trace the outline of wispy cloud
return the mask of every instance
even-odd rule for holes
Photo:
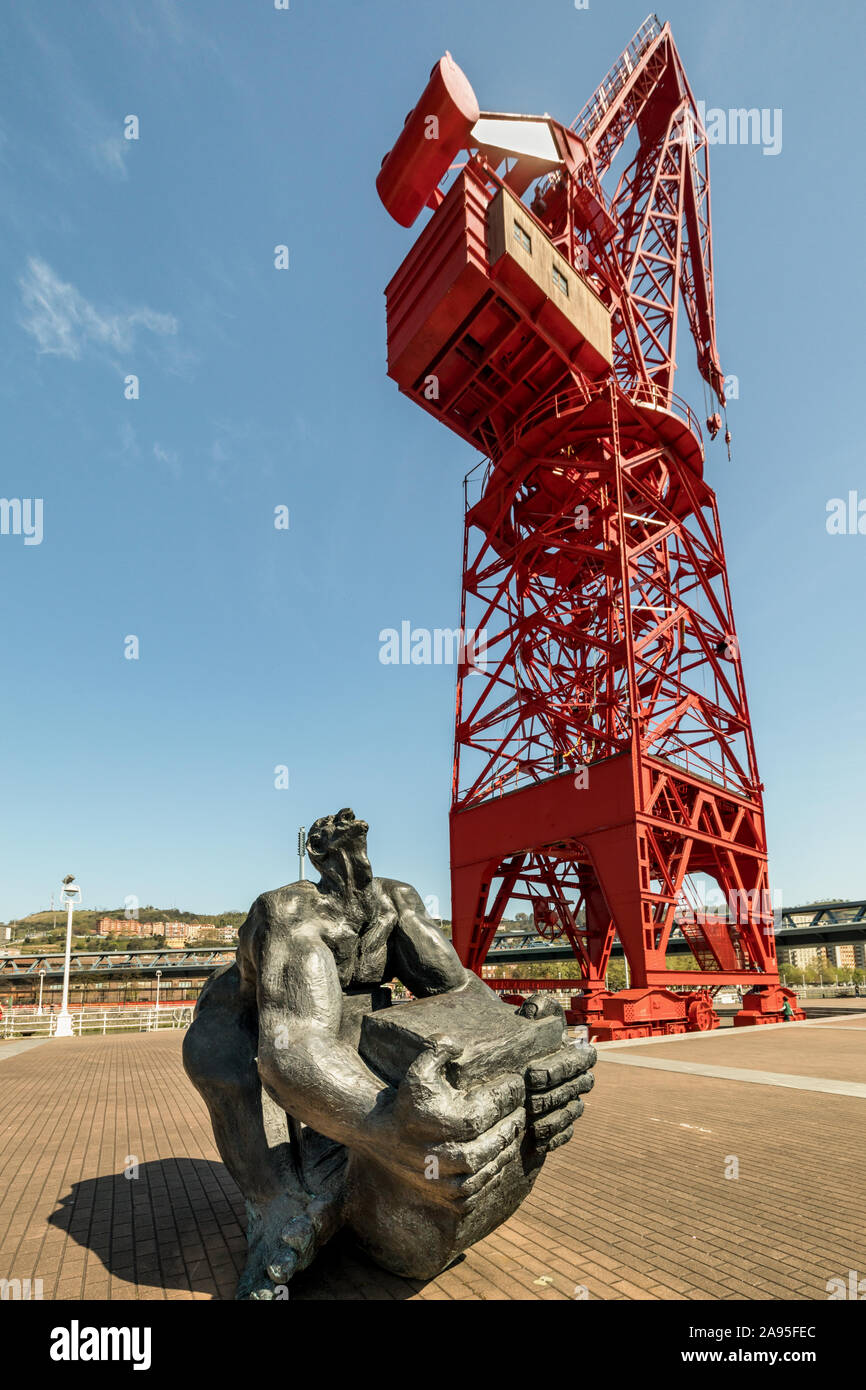
[[[180,477],[182,473],[180,465],[180,456],[175,450],[166,449],[160,442],[155,442],[153,446],[153,455],[156,460],[166,466],[171,474],[176,478]]]
[[[143,18],[140,0],[96,0],[97,7],[104,21],[112,24],[140,49],[143,45],[158,55],[162,64],[174,55],[167,51],[167,45],[173,45],[178,52],[184,49],[197,49],[220,63],[224,61],[220,46],[210,25],[200,18],[187,17],[182,6],[174,0],[151,0]]]
[[[174,316],[144,307],[125,311],[97,308],[74,285],[63,282],[47,263],[32,256],[19,283],[22,307],[21,325],[37,344],[40,352],[79,360],[89,347],[118,358],[132,350],[140,330],[162,337],[177,335],[178,324]]]
[[[41,61],[39,78],[54,96],[54,108],[62,110],[63,122],[62,138],[71,139],[75,147],[83,151],[95,169],[111,177],[124,179],[128,177],[127,162],[131,143],[123,137],[123,122],[126,112],[122,109],[108,110],[100,95],[94,96],[88,81],[83,75],[68,45],[64,44],[44,22],[29,16],[24,23]],[[61,162],[60,171],[68,176],[70,170]]]
[[[140,449],[135,429],[129,421],[123,421],[120,426],[119,434],[120,442],[118,453],[121,463],[128,465],[136,462],[140,457]]]
[[[89,151],[91,159],[98,168],[123,179],[128,179],[126,159],[131,143],[116,131],[93,137]]]

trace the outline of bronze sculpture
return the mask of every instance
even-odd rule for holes
[[[373,877],[366,849],[367,825],[346,809],[315,822],[306,841],[309,857],[322,876],[318,885],[304,880],[258,897],[241,928],[236,962],[215,974],[203,989],[184,1046],[184,1068],[208,1104],[220,1154],[247,1201],[249,1258],[235,1296],[263,1300],[283,1296],[288,1282],[341,1226],[347,1225],[374,1260],[399,1274],[430,1278],[510,1215],[528,1193],[547,1153],[569,1140],[592,1082],[593,1048],[566,1045],[563,1012],[538,994],[516,1013],[462,964],[410,885]],[[392,1006],[386,982],[399,979],[416,999]]]

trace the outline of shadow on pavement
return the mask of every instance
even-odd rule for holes
[[[91,1251],[112,1275],[133,1285],[207,1293],[218,1299],[231,1299],[246,1256],[244,1202],[223,1164],[214,1161],[183,1157],[128,1165],[129,1176],[116,1172],[74,1184],[48,1222]],[[405,1300],[423,1287],[425,1281],[405,1280],[380,1269],[355,1247],[350,1234],[343,1232],[329,1244],[309,1270],[295,1278],[290,1285],[290,1300]]]

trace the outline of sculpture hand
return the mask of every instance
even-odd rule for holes
[[[597,1060],[597,1052],[590,1045],[578,1044],[564,1047],[557,1052],[533,1064],[526,1072],[528,1132],[534,1146],[534,1161],[539,1165],[547,1154],[567,1142],[572,1136],[574,1123],[582,1114],[584,1103],[581,1097],[591,1090],[595,1080],[590,1070]]]
[[[464,1091],[452,1086],[445,1075],[445,1067],[459,1052],[452,1040],[440,1037],[412,1063],[379,1122],[381,1142],[376,1146],[376,1157],[410,1185],[423,1188],[432,1199],[468,1206],[483,1188],[494,1182],[516,1152],[526,1126],[525,1083],[520,1075],[512,1074]]]

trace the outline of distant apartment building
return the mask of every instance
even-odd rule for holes
[[[863,968],[866,951],[862,943],[849,943],[822,947],[824,957],[829,965],[850,969]]]
[[[789,964],[798,969],[806,969],[815,966],[819,963],[819,949],[815,946],[798,948],[782,947],[777,951],[780,963]]]
[[[836,945],[780,948],[779,955],[780,962],[790,964],[798,969],[819,968],[824,965],[847,969],[863,969],[866,965],[866,946],[862,943],[848,943]]]
[[[195,941],[205,940],[229,943],[234,942],[237,937],[237,930],[232,927],[217,927],[212,924],[176,924],[193,929],[184,934],[176,934],[167,930],[170,924],[166,924],[165,938],[167,948],[175,949],[184,947]]]
[[[212,923],[169,921],[146,922],[135,919],[117,919],[105,917],[99,920],[96,931],[98,935],[128,939],[140,937],[163,936],[168,947],[183,947],[191,942],[203,939],[233,941],[238,933],[234,927],[218,927]]]
[[[115,919],[106,917],[99,920],[96,929],[96,935],[132,937],[151,935],[152,926],[136,919]]]

